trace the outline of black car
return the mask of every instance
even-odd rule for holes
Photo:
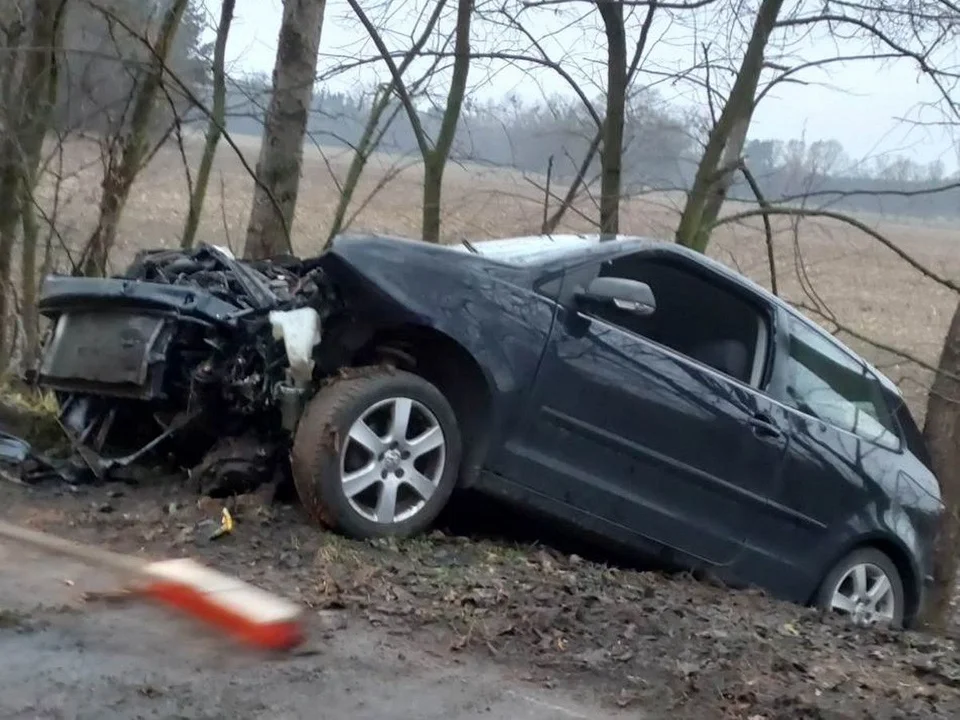
[[[457,487],[475,488],[671,564],[708,568],[723,577],[762,586],[781,598],[845,612],[858,623],[910,623],[922,605],[941,500],[920,433],[895,385],[841,343],[763,289],[721,265],[675,244],[626,237],[548,236],[487,241],[444,247],[388,237],[342,236],[319,258],[240,262],[218,247],[144,253],[119,279],[49,277],[39,307],[54,323],[36,377],[40,385],[58,392],[68,433],[100,474],[159,449],[200,462],[238,455],[290,458],[297,493],[317,520],[350,536],[410,535],[428,529]]]

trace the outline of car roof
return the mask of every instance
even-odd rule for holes
[[[488,260],[523,267],[546,267],[567,263],[578,258],[606,257],[641,249],[653,250],[657,254],[681,256],[707,268],[780,308],[831,343],[862,361],[887,389],[899,397],[903,396],[895,383],[855,351],[783,300],[744,275],[705,255],[673,242],[641,236],[586,234],[546,234],[473,241],[456,248],[475,253]]]

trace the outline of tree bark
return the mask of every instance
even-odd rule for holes
[[[607,128],[605,123],[600,123],[582,160],[577,172],[560,205],[542,225],[541,230],[544,234],[554,233],[565,214],[575,202],[581,186],[585,184],[587,174],[605,136]],[[633,55],[623,83],[624,101],[621,113],[623,120],[621,124],[620,139],[621,148],[618,154],[622,158],[623,134],[625,130],[626,93],[631,85],[639,68],[657,9],[657,0],[650,0],[646,16],[633,51]],[[618,211],[621,188],[618,187]],[[610,55],[608,47],[608,63]],[[589,111],[591,106],[587,105]]]
[[[260,258],[291,252],[291,231],[298,194],[304,142],[312,100],[317,60],[326,0],[285,0],[273,75],[273,90],[267,112],[256,172],[257,179],[247,231],[244,254],[247,258]]]
[[[470,65],[470,39],[471,21],[474,4],[473,0],[458,0],[455,36],[454,59],[451,82],[440,129],[434,146],[424,157],[424,185],[422,215],[422,239],[428,242],[440,243],[442,200],[442,179],[459,121],[465,95]]]
[[[211,170],[226,118],[225,50],[233,17],[236,0],[222,0],[220,17],[216,37],[212,70],[213,76],[213,106],[206,133],[204,148],[191,198],[186,222],[180,246],[186,249],[193,246],[200,217],[205,200]]]
[[[733,86],[722,111],[710,133],[676,232],[676,241],[680,244],[704,253],[709,242],[711,231],[737,167],[736,163],[741,153],[755,105],[755,98],[764,59],[764,52],[782,7],[784,0],[763,0],[758,11],[750,39]]]
[[[7,334],[8,295],[11,287],[12,253],[24,198],[31,198],[36,175],[57,92],[57,51],[66,0],[36,0],[30,20],[30,39],[27,47],[35,50],[26,53],[18,83],[19,93],[11,91],[10,102],[17,95],[18,103],[7,102],[7,128],[0,147],[0,360],[5,368],[12,348],[8,347]]]
[[[25,185],[23,189],[23,196],[21,210],[21,218],[23,230],[21,264],[21,311],[24,335],[23,339],[21,367],[25,370],[32,369],[36,361],[39,345],[39,324],[37,308],[37,253],[39,229],[31,190]]]
[[[938,370],[929,393],[923,436],[931,455],[934,472],[939,480],[945,509],[936,541],[934,559],[934,584],[929,595],[924,620],[933,629],[944,629],[953,612],[950,605],[960,562],[960,302],[951,321],[938,364]]]
[[[619,231],[619,209],[621,193],[623,136],[627,86],[627,54],[623,9],[623,4],[599,0],[596,4],[604,23],[607,45],[607,97],[606,112],[603,129],[603,143],[601,153],[600,231],[602,235],[616,235]]]
[[[81,268],[84,275],[93,276],[105,276],[109,255],[114,245],[121,216],[133,184],[143,165],[149,141],[150,125],[157,95],[162,83],[167,59],[182,17],[189,0],[174,0],[164,15],[143,82],[136,89],[129,130],[123,141],[119,162],[114,155],[110,157],[103,179],[98,222],[87,243]]]

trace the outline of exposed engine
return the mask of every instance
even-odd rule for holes
[[[175,461],[187,467],[200,462],[205,454],[243,436],[262,447],[284,448],[313,380],[313,354],[326,318],[339,307],[336,296],[318,261],[302,261],[290,256],[255,262],[238,261],[225,249],[204,245],[192,251],[149,251],[140,253],[122,277],[96,281],[56,276],[46,279],[40,305],[42,313],[54,320],[36,376],[39,385],[57,391],[62,411],[61,421],[76,450],[100,478],[115,467],[127,465],[152,450],[175,449]],[[164,443],[175,435],[177,443]]]

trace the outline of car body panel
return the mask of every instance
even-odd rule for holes
[[[695,263],[718,280],[744,292],[770,311],[774,353],[783,353],[783,335],[775,328],[799,314],[769,292],[716,262],[675,245],[635,238],[602,242],[583,236],[564,236],[561,241],[530,237],[534,247],[513,264],[508,243],[484,257],[484,242],[476,243],[477,255],[464,248],[376,247],[377,263],[354,239],[344,246],[344,256],[365,257],[364,275],[424,322],[456,338],[478,359],[497,391],[497,418],[513,418],[489,447],[482,484],[492,492],[519,497],[640,548],[658,548],[656,554],[712,565],[797,602],[808,602],[839,549],[882,540],[903,548],[921,583],[929,532],[919,533],[911,513],[926,518],[938,511],[938,497],[925,497],[916,513],[902,508],[903,480],[896,480],[905,455],[877,447],[865,454],[868,442],[786,406],[766,392],[736,383],[690,360],[616,328],[602,327],[571,308],[554,284],[548,298],[536,293],[537,281],[566,277],[609,258],[640,251]],[[783,435],[734,441],[735,426],[762,412]],[[698,415],[705,429],[686,452],[665,428],[673,424],[695,429]],[[629,426],[629,407],[643,407],[672,420]],[[715,469],[723,457],[743,474],[736,479],[704,468],[712,455]],[[928,468],[907,462],[914,474],[923,478],[908,487],[936,487]],[[423,271],[451,276],[423,287]],[[450,298],[466,294],[473,300],[469,313]],[[895,386],[877,370],[866,365],[888,391]],[[852,354],[847,347],[823,333],[830,341]],[[685,411],[679,397],[690,399]],[[517,342],[526,333],[532,341]]]
[[[325,270],[339,285],[357,314],[381,327],[416,326],[434,329],[457,342],[478,362],[492,390],[491,426],[493,433],[492,445],[498,445],[498,438],[509,434],[524,398],[532,383],[556,313],[556,304],[533,289],[536,272],[490,262],[473,254],[410,240],[349,236],[337,239],[330,251]]]

